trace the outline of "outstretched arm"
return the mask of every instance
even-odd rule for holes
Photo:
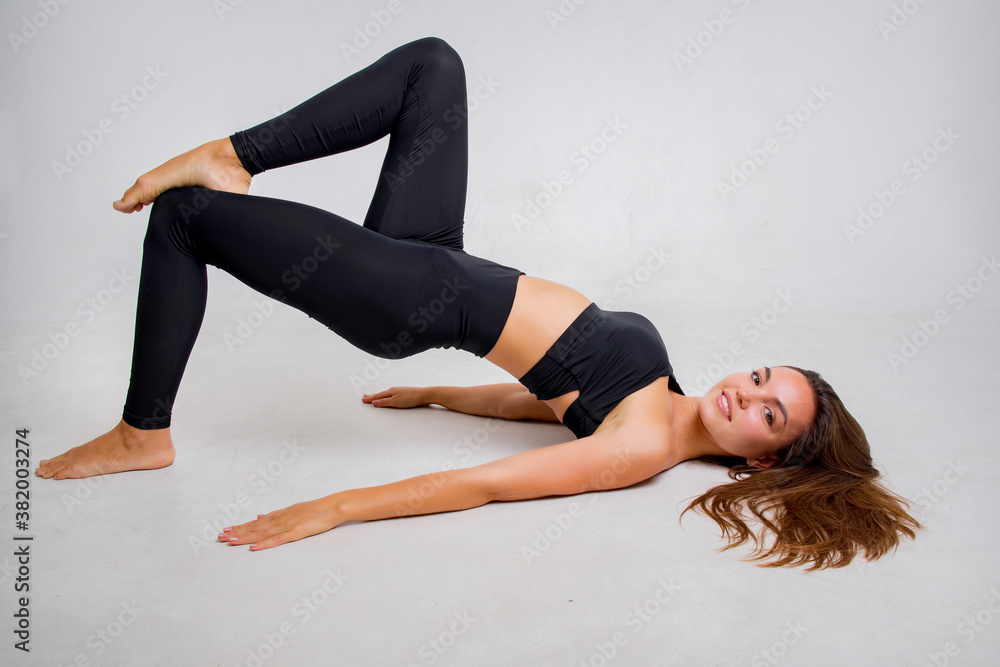
[[[344,491],[263,515],[253,521],[224,529],[219,539],[232,545],[249,544],[253,550],[270,548],[329,530],[347,521],[364,521],[462,510],[480,506],[492,501],[510,501],[625,487],[649,478],[665,469],[668,456],[663,441],[623,426],[581,439],[528,451],[474,467],[427,474],[384,485]]]
[[[516,383],[496,384],[466,387],[452,386],[412,387],[395,387],[373,394],[366,394],[361,400],[376,407],[410,408],[435,404],[457,412],[514,420],[526,419],[557,422],[556,416],[546,404],[533,396],[523,385]]]

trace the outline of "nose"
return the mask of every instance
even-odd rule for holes
[[[740,408],[745,409],[749,407],[752,397],[752,390],[742,389],[743,388],[736,390],[736,402]]]

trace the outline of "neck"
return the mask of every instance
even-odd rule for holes
[[[671,430],[674,437],[676,457],[675,464],[684,461],[711,455],[724,456],[729,455],[720,448],[710,435],[701,418],[698,408],[701,397],[675,395],[671,419]]]

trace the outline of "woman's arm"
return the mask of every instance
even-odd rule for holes
[[[528,451],[474,467],[427,474],[385,485],[349,490],[259,516],[257,520],[224,529],[219,539],[233,545],[249,544],[253,550],[266,549],[326,531],[348,521],[368,521],[388,518],[454,511],[477,507],[492,501],[511,501],[626,487],[649,478],[665,469],[669,454],[661,437],[649,436],[623,426],[577,440]]]
[[[363,396],[362,400],[376,407],[387,407],[408,408],[436,404],[457,412],[514,420],[525,419],[559,422],[549,406],[534,397],[524,386],[517,383],[504,383],[469,387],[449,386],[415,387],[395,387],[373,394]]]

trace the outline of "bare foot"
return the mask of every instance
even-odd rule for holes
[[[174,158],[138,178],[135,184],[125,191],[121,199],[113,203],[114,209],[126,213],[137,212],[154,201],[159,194],[171,188],[189,186],[199,186],[215,190],[240,194],[248,194],[251,176],[243,167],[228,137],[207,143]]]
[[[37,476],[45,478],[64,479],[82,478],[124,471],[155,469],[169,466],[174,460],[175,454],[168,428],[152,430],[136,429],[121,421],[116,427],[107,433],[83,445],[75,447],[63,454],[47,460],[42,460],[35,472]]]

